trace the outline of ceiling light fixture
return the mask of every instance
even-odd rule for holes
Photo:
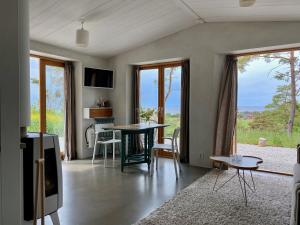
[[[76,34],[76,45],[80,47],[87,47],[89,43],[89,32],[83,28],[84,20],[81,20],[81,29],[77,29]]]
[[[239,3],[240,7],[249,7],[254,5],[256,1],[257,0],[239,0]]]

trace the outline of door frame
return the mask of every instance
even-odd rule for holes
[[[300,51],[300,47],[294,47],[290,48],[284,48],[265,50],[257,51],[253,51],[242,53],[232,54],[237,58],[245,56],[249,56],[262,54],[277,53],[293,51]],[[258,169],[257,171],[266,173],[282,175],[289,176],[293,176],[293,174],[284,172],[279,172],[268,170],[262,169]],[[237,124],[236,122],[233,139],[233,153],[237,153],[237,138],[236,134],[237,128]],[[237,114],[238,110],[238,108],[236,112]],[[237,84],[238,86],[238,83]]]
[[[39,89],[40,87],[39,96],[39,104],[40,116],[40,132],[46,133],[47,128],[46,113],[46,66],[52,66],[65,68],[65,62],[61,60],[55,59],[50,58],[32,54],[30,54],[30,57],[37,58],[39,59]]]
[[[141,70],[142,71],[143,70],[158,69],[158,121],[159,125],[164,123],[165,115],[165,105],[164,99],[165,95],[164,91],[164,83],[165,79],[164,78],[165,72],[165,68],[176,67],[182,67],[183,63],[183,61],[175,61],[171,62],[161,63],[151,64],[139,65],[138,68],[138,79],[140,83]],[[163,143],[164,132],[164,128],[159,128],[158,131],[158,143]],[[164,150],[159,150],[159,156],[167,158],[172,158],[173,156],[170,152],[162,151]],[[139,91],[135,92],[139,94],[138,98],[140,102],[140,89]]]

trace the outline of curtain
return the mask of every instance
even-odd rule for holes
[[[181,129],[180,136],[180,161],[184,163],[188,163],[189,161],[189,111],[190,89],[190,64],[189,60],[185,60],[182,65],[181,86],[181,116],[180,125]]]
[[[140,101],[139,96],[140,88],[139,71],[139,67],[137,66],[133,66],[133,76],[132,74],[133,80],[133,89],[132,87],[133,92],[132,96],[133,96],[132,118],[132,122],[135,123],[139,123],[139,115]]]
[[[65,105],[65,155],[69,161],[70,160],[76,159],[77,155],[76,154],[76,131],[75,98],[75,79],[74,74],[73,63],[71,62],[66,62],[65,65],[64,83]]]
[[[234,144],[234,140],[233,139],[235,130],[237,114],[237,60],[235,56],[230,55],[226,56],[225,64],[221,80],[220,87],[218,106],[217,111],[217,115],[215,135],[215,142],[214,155],[219,156],[229,156],[232,152]]]
[[[136,124],[140,122],[140,118],[139,114],[140,108],[140,84],[139,73],[140,71],[138,66],[133,66],[132,81],[133,86],[132,91],[133,91],[132,95],[133,99],[132,100],[133,104],[132,109],[132,123]],[[133,144],[132,149],[132,153],[140,153],[143,151],[142,148],[141,138],[139,134],[137,134],[132,136],[132,142]]]

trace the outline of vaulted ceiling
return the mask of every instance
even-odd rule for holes
[[[238,0],[30,0],[30,39],[92,55],[109,57],[126,51],[195,25],[203,20],[206,22],[235,22],[258,21],[300,21],[300,0],[258,0],[254,6],[245,8],[239,7]],[[90,33],[90,45],[86,48],[80,48],[75,45],[75,33],[76,29],[80,28],[80,20],[83,16],[86,21],[84,26]]]

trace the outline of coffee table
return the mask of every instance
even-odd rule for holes
[[[253,156],[243,156],[239,161],[227,156],[211,156],[210,159],[215,162],[219,163],[219,171],[217,175],[216,180],[213,187],[213,191],[217,191],[219,190],[235,177],[237,176],[239,180],[239,182],[245,202],[246,207],[248,202],[247,191],[247,186],[253,193],[256,189],[255,184],[252,173],[253,170],[257,170],[259,168],[259,164],[263,163],[263,161],[261,158]],[[220,172],[224,166],[227,166],[236,169],[236,173],[229,179],[226,181],[216,189],[217,182],[220,174]],[[245,170],[251,171],[250,172],[251,178],[253,186],[252,188],[249,183],[246,181],[245,176]]]

